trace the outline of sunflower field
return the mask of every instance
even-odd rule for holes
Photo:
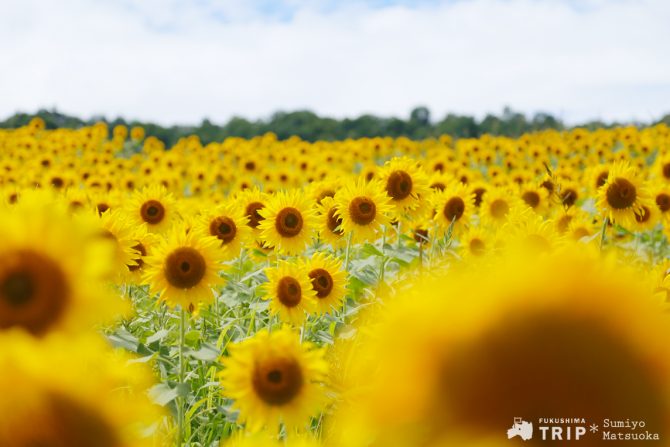
[[[434,139],[376,138],[308,143],[297,138],[278,140],[273,133],[251,139],[232,138],[203,146],[195,135],[168,147],[139,128],[96,126],[50,130],[37,117],[27,126],[0,133],[0,447],[259,446],[436,447],[511,445],[505,434],[514,417],[575,416],[591,422],[611,418],[642,420],[662,441],[670,435],[670,323],[668,319],[670,186],[670,128],[665,126],[538,132],[514,138],[486,136],[476,139]],[[583,444],[601,445],[593,436]]]

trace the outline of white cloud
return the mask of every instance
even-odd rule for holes
[[[69,0],[61,1],[11,0],[3,2],[0,18],[0,41],[5,42],[0,73],[0,116],[51,106],[86,117],[96,114],[151,120],[163,123],[195,123],[206,117],[221,122],[236,114],[257,119],[278,110],[309,108],[321,114],[340,117],[368,112],[384,115],[406,116],[414,105],[427,105],[438,119],[449,111],[479,115],[501,111],[505,104],[526,112],[550,111],[572,122],[594,118],[648,121],[670,111],[670,61],[666,47],[670,39],[670,2],[663,0],[594,0],[583,2],[536,0],[489,0],[428,2],[415,6],[365,7],[359,2],[346,2],[336,7],[324,1],[285,2],[292,14],[268,14],[267,9],[247,1],[220,2]]]

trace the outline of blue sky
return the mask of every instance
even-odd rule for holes
[[[310,109],[335,118],[363,114],[406,116],[415,105],[427,105],[437,120],[449,112],[473,114],[499,113],[505,105],[527,113],[547,110],[572,123],[590,119],[651,121],[670,111],[670,60],[665,42],[670,42],[670,2],[663,0],[370,0],[366,1],[300,0],[195,0],[4,0],[0,17],[0,41],[4,42],[0,75],[0,116],[47,107],[86,117],[102,114],[164,123],[198,123],[205,117],[220,123],[235,115],[261,119],[278,110]]]

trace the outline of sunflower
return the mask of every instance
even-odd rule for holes
[[[335,257],[317,252],[306,262],[304,267],[311,281],[312,288],[316,294],[316,312],[320,314],[330,313],[333,309],[339,309],[346,294],[347,280],[347,274],[342,268],[341,262]]]
[[[445,190],[437,193],[431,199],[434,210],[434,220],[445,233],[452,225],[455,232],[469,225],[471,217],[475,209],[474,201],[475,197],[474,193],[470,192],[467,186],[459,182],[452,182]]]
[[[50,336],[38,341],[16,331],[0,335],[0,367],[3,372],[0,376],[0,388],[3,397],[0,401],[0,445],[18,447],[29,446],[82,447],[86,446],[131,447],[149,447],[167,442],[164,435],[151,427],[158,425],[165,416],[159,407],[150,402],[146,392],[153,384],[151,371],[143,364],[130,362],[131,357],[121,351],[112,351],[99,338],[85,337]]]
[[[426,175],[415,160],[405,157],[400,158],[396,157],[386,162],[379,175],[387,195],[391,199],[391,203],[394,207],[397,217],[403,217],[408,214],[411,215],[423,208],[425,204],[424,200],[428,195],[430,191],[428,179]]]
[[[20,328],[36,336],[43,336],[55,330],[81,331],[90,329],[97,323],[108,322],[124,311],[123,301],[110,295],[106,286],[113,263],[113,247],[110,242],[96,237],[98,229],[90,220],[72,220],[64,205],[54,203],[54,197],[46,193],[25,191],[20,203],[2,211],[3,218],[0,222],[0,233],[4,236],[0,249],[0,331],[12,328]]]
[[[459,253],[461,257],[465,259],[480,258],[487,254],[492,252],[494,247],[494,239],[492,235],[479,226],[472,226],[459,237]]]
[[[317,215],[319,223],[318,225],[320,238],[325,242],[330,244],[333,249],[341,248],[346,243],[346,239],[344,236],[344,232],[341,227],[342,219],[337,216],[337,208],[334,199],[331,197],[324,197],[321,201],[317,208],[318,213]]]
[[[526,256],[502,259],[494,265],[435,278],[419,278],[401,289],[378,317],[379,324],[351,360],[348,383],[359,391],[357,402],[341,407],[335,416],[332,445],[365,446],[442,446],[479,445],[475,442],[502,436],[500,427],[509,427],[512,415],[520,414],[530,421],[552,414],[577,414],[589,421],[615,417],[624,419],[630,414],[647,423],[645,429],[662,437],[670,434],[670,360],[667,354],[670,336],[667,314],[663,314],[648,284],[640,284],[640,272],[602,262],[598,254],[582,250],[534,259],[530,264]],[[599,445],[603,440],[594,440],[588,445]]]
[[[137,225],[146,225],[150,232],[160,233],[164,233],[169,230],[177,218],[176,202],[172,194],[168,192],[163,186],[150,186],[134,193],[126,208],[127,213],[132,224]]]
[[[248,226],[249,220],[242,209],[235,202],[229,202],[220,205],[205,213],[199,220],[197,225],[198,229],[201,233],[209,236],[213,236],[219,239],[222,252],[222,257],[224,260],[237,258],[240,254],[242,246],[248,243],[252,233],[252,229]]]
[[[529,184],[524,184],[520,189],[520,197],[526,205],[538,214],[544,215],[549,207],[549,193],[545,188],[538,186],[536,187]]]
[[[643,205],[650,207],[650,198],[644,185],[632,167],[626,163],[615,163],[611,167],[607,181],[598,191],[597,200],[597,208],[601,211],[602,215],[608,217],[610,221],[626,227],[631,226],[635,220],[635,216],[643,213]]]
[[[180,306],[184,310],[188,310],[193,313],[197,313],[201,306],[210,303],[214,297],[213,287],[221,284],[223,279],[218,276],[220,261],[219,239],[211,236],[200,236],[192,232],[187,232],[178,225],[172,231],[166,239],[160,241],[152,254],[145,259],[146,265],[143,277],[144,283],[150,284],[150,290],[152,294],[160,294],[159,299],[167,302],[170,307]]]
[[[654,194],[653,193],[653,198],[657,208],[661,215],[664,221],[670,220],[670,189],[666,187],[657,188]]]
[[[336,193],[335,202],[337,209],[335,217],[341,219],[340,227],[346,235],[351,235],[353,242],[374,241],[381,226],[389,224],[389,215],[393,209],[389,199],[384,192],[382,184],[375,180],[367,182],[359,177],[357,181],[348,182]]]
[[[316,224],[316,213],[310,200],[302,191],[294,190],[290,192],[278,192],[259,213],[264,219],[259,225],[261,239],[273,247],[279,252],[291,255],[301,253],[311,241]]]
[[[252,337],[229,347],[229,356],[221,359],[224,368],[220,375],[224,396],[235,400],[234,407],[240,410],[239,421],[245,423],[250,431],[257,431],[266,425],[273,430],[282,422],[291,428],[307,426],[310,417],[321,411],[325,398],[323,382],[327,375],[328,368],[324,350],[315,348],[311,343],[305,342],[301,343],[297,334],[286,328],[271,333],[264,329],[258,332]]]
[[[144,284],[142,279],[146,265],[146,259],[151,254],[153,249],[160,241],[160,236],[147,232],[145,226],[141,227],[138,227],[134,235],[134,245],[131,247],[136,251],[136,255],[126,267],[126,271],[124,274],[124,282],[136,285],[140,285]]]
[[[312,280],[305,266],[284,261],[280,261],[276,267],[265,268],[265,272],[269,282],[263,285],[265,293],[264,299],[270,300],[270,310],[272,314],[278,314],[281,320],[298,325],[304,321],[306,312],[311,314],[316,308],[316,298],[317,294],[312,285]]]
[[[98,223],[100,227],[99,237],[111,241],[114,246],[115,257],[114,268],[114,272],[117,277],[125,274],[128,270],[128,266],[137,265],[136,261],[140,256],[140,252],[134,247],[138,244],[136,236],[137,230],[130,225],[126,215],[117,210],[112,210],[101,215]],[[138,228],[145,228],[143,226]]]
[[[515,195],[509,193],[508,189],[502,188],[495,188],[487,191],[482,201],[480,208],[480,218],[482,222],[491,225],[501,225],[506,222],[511,212],[521,206],[520,201]]]

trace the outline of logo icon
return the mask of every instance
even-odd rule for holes
[[[513,437],[518,436],[523,440],[526,441],[531,439],[533,435],[533,424],[529,422],[524,421],[519,417],[515,417],[514,422],[512,428],[507,430],[507,435],[508,439],[512,439]]]

